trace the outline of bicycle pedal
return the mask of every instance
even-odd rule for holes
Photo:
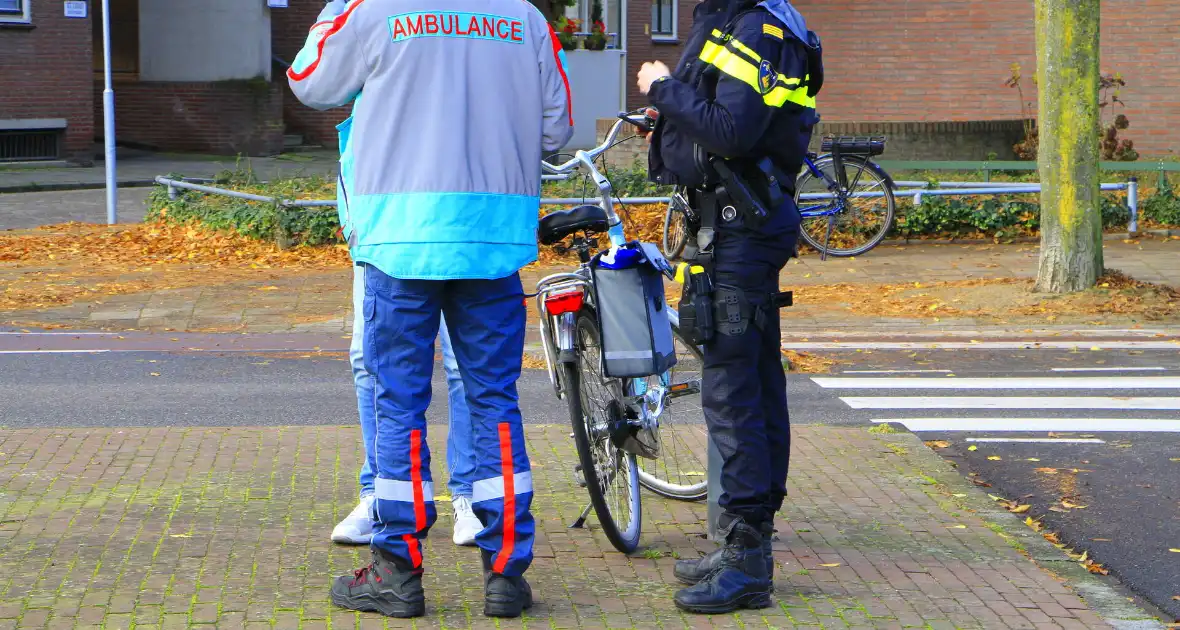
[[[574,466],[574,474],[575,480],[579,487],[585,488],[587,485],[584,475],[582,472],[582,467],[580,464]]]

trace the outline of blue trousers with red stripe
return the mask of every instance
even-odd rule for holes
[[[436,519],[425,413],[430,402],[435,340],[438,333],[440,311],[446,319],[452,346],[464,384],[474,444],[475,466],[472,488],[472,508],[486,527],[476,536],[477,545],[492,554],[492,570],[510,576],[521,575],[532,562],[535,525],[531,514],[532,478],[524,437],[516,384],[520,376],[526,321],[520,274],[494,280],[406,280],[390,277],[371,265],[365,267],[363,355],[366,369],[375,376],[376,432],[368,454],[370,467],[376,473],[373,546],[392,554],[404,568],[420,568],[423,563],[421,543]]]

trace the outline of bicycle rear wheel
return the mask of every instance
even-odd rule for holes
[[[614,414],[622,414],[623,385],[616,379],[608,379],[601,373],[600,332],[592,315],[584,313],[578,317],[575,335],[576,361],[563,363],[565,394],[582,471],[594,510],[606,537],[617,550],[628,554],[637,548],[641,532],[641,512],[639,479],[636,456],[617,447],[610,439],[609,423]]]
[[[888,182],[871,167],[865,158],[856,156],[843,156],[842,160],[849,192],[841,209],[837,198],[803,199],[804,194],[832,195],[829,186],[831,182],[838,182],[834,160],[828,155],[815,162],[816,169],[824,175],[820,178],[815,177],[811,170],[806,168],[797,182],[796,202],[803,216],[800,234],[808,245],[817,251],[831,256],[848,257],[863,254],[878,245],[886,236],[893,222],[895,210],[895,199]],[[835,207],[835,214],[806,217],[808,211],[820,211]],[[829,224],[832,232],[828,239]]]
[[[674,191],[665,213],[662,237],[662,249],[666,259],[675,260],[680,256],[688,242],[689,235],[692,229],[690,224],[692,220],[686,198],[678,191]]]
[[[669,392],[658,426],[653,432],[659,447],[660,457],[655,460],[639,458],[639,481],[645,487],[663,497],[680,500],[697,501],[707,497],[707,432],[701,402],[701,381],[703,374],[703,354],[700,348],[685,341],[680,332],[676,312],[668,309],[672,320],[677,364],[667,373],[665,387]],[[649,387],[660,384],[661,375],[647,378]]]

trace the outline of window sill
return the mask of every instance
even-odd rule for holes
[[[680,43],[678,37],[674,35],[653,35],[651,40],[653,44],[675,45]]]
[[[0,21],[0,30],[32,30],[36,28],[34,24],[27,22],[8,22]]]

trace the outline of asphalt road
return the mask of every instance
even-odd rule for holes
[[[105,224],[107,220],[105,190],[90,190],[34,192],[24,193],[0,193],[0,230],[25,229],[39,226],[73,221]],[[118,192],[117,217],[119,223],[141,222],[146,212],[145,203],[151,188],[120,188]]]
[[[1079,553],[1083,551],[1156,606],[1180,619],[1180,558],[1180,514],[1180,356],[1177,350],[978,350],[904,349],[829,352],[840,361],[831,375],[789,375],[792,421],[865,426],[888,421],[905,425],[927,440],[944,440],[951,445],[938,451],[957,463],[960,471],[991,485],[987,492],[1031,506],[1028,511]],[[127,338],[64,335],[40,340],[0,334],[0,424],[6,428],[72,426],[183,426],[349,424],[356,422],[355,397],[342,337],[256,339],[248,336]],[[526,423],[568,423],[544,371],[527,369],[518,386]],[[435,375],[430,423],[446,422],[445,385],[440,368]],[[1085,508],[1065,508],[1062,499]]]
[[[908,427],[985,488],[992,496],[1029,506],[1023,514],[1038,521],[1062,543],[1105,567],[1128,587],[1180,622],[1180,567],[1180,355],[1176,351],[1100,350],[1076,351],[934,351],[863,353],[842,367],[844,373],[812,380],[854,413],[855,421],[876,424],[887,422]]]

